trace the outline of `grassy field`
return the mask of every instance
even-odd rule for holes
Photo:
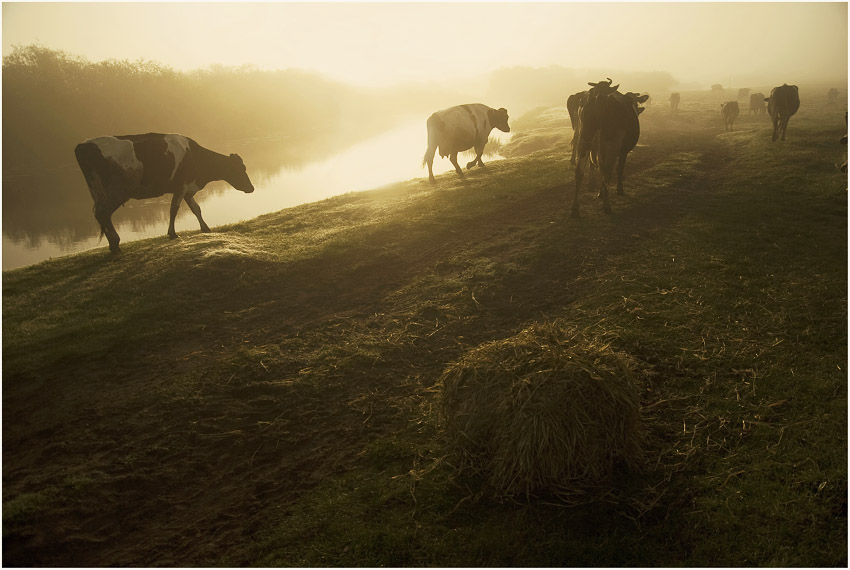
[[[659,103],[641,114],[642,138],[626,166],[625,196],[613,195],[613,215],[604,215],[592,191],[582,192],[580,220],[569,218],[573,173],[568,161],[570,131],[565,109],[540,109],[514,122],[514,149],[502,149],[508,157],[460,178],[448,172],[432,187],[425,178],[293,208],[207,233],[126,243],[119,257],[104,248],[3,274],[3,562],[8,566],[847,566],[847,178],[834,167],[843,160],[844,106],[827,106],[825,96],[801,87],[802,108],[790,121],[786,142],[772,144],[769,118],[741,115],[733,132],[724,132],[717,99],[707,93],[683,93],[678,115]],[[475,346],[514,335],[534,323],[569,322],[640,362],[642,415],[649,434],[643,468],[617,471],[600,494],[570,507],[547,495],[520,502],[498,500],[483,479],[457,473],[446,455],[438,410],[441,372]]]

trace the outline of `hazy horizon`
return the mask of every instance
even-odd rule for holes
[[[639,72],[667,71],[682,85],[770,83],[847,79],[847,3],[283,3],[3,3],[3,56],[9,55],[15,46],[37,44],[96,61],[109,60],[152,60],[183,72],[211,66],[252,66],[262,69],[301,69],[351,84],[376,87],[415,82],[461,82],[505,67],[528,66]]]

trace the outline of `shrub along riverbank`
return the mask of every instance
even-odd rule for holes
[[[847,421],[847,183],[833,164],[842,161],[843,112],[811,99],[791,121],[786,143],[771,143],[768,119],[742,116],[734,132],[725,132],[711,95],[684,96],[678,116],[659,106],[641,114],[642,142],[628,159],[625,196],[613,198],[614,214],[605,216],[590,190],[582,193],[582,219],[569,218],[573,170],[568,166],[569,130],[543,150],[476,168],[463,180],[449,172],[434,187],[422,179],[297,207],[203,234],[126,243],[121,257],[102,249],[3,273],[3,477],[4,561],[7,565],[588,566],[819,566],[846,565]],[[647,430],[643,467],[617,470],[600,496],[569,509],[552,496],[517,503],[497,501],[484,479],[454,473],[439,420],[440,378],[445,368],[479,345],[511,337],[533,325],[559,321],[605,341],[640,364],[642,417]],[[557,109],[541,116],[558,125]]]

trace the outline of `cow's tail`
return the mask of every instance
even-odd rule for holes
[[[94,144],[85,142],[78,144],[75,148],[75,156],[86,181],[88,187],[93,200],[93,204],[92,211],[98,221],[100,228],[100,241],[106,234],[106,228],[97,217],[98,206],[107,200],[106,193],[101,179],[96,172],[96,161],[101,158],[100,152]]]

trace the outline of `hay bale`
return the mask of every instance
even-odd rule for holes
[[[609,345],[557,322],[533,325],[512,338],[484,344],[470,351],[445,370],[440,380],[442,395],[440,412],[451,455],[460,469],[487,477],[501,496],[514,497],[552,493],[566,500],[580,496],[602,483],[619,461],[633,468],[641,463],[644,432],[640,414],[640,396],[635,380],[636,362],[627,355],[612,350]]]

